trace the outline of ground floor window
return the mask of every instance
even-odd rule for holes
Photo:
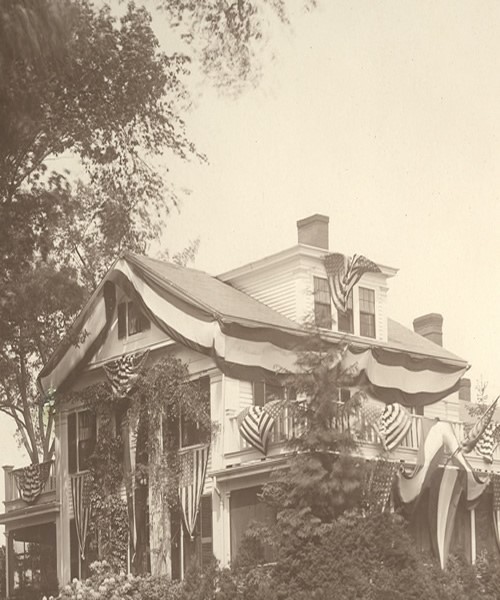
[[[231,491],[230,497],[230,518],[231,540],[231,559],[233,562],[236,558],[244,535],[249,526],[253,522],[269,525],[275,522],[275,514],[273,510],[259,498],[262,488],[260,486]],[[271,548],[264,548],[264,559],[268,562],[272,562],[274,557]]]
[[[206,495],[201,498],[200,508],[197,519],[194,534],[192,538],[187,532],[182,522],[182,517],[179,511],[173,513],[171,533],[172,537],[172,577],[175,579],[182,579],[187,570],[195,564],[202,568],[208,565],[213,559],[213,544],[212,539],[213,535],[212,524],[212,499],[210,495]]]
[[[9,565],[12,589],[9,597],[24,600],[38,600],[45,595],[56,595],[58,591],[56,553],[56,533],[54,522],[17,529],[9,533]]]

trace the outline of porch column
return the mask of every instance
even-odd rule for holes
[[[55,421],[55,464],[56,486],[56,499],[60,507],[60,512],[56,520],[56,550],[57,572],[58,581],[60,586],[66,585],[71,579],[70,546],[70,516],[69,495],[66,487],[69,483],[67,447],[67,413],[61,411]]]

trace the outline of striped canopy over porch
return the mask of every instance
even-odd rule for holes
[[[297,352],[308,333],[304,328],[262,303],[207,273],[128,253],[120,256],[93,294],[67,334],[39,375],[39,386],[45,395],[70,388],[104,343],[116,318],[117,288],[121,289],[166,336],[184,346],[212,358],[216,366],[226,375],[239,379],[276,381],[277,373],[294,371]],[[344,358],[344,366],[356,372],[363,384],[370,387],[371,394],[388,403],[397,401],[407,406],[421,406],[435,402],[456,390],[467,367],[466,362],[451,355],[436,356],[420,350],[415,353],[409,344],[391,346],[391,339],[386,343],[353,338],[348,340],[349,349]],[[338,334],[326,331],[325,336],[334,345],[346,341]],[[403,328],[407,335],[419,336]]]

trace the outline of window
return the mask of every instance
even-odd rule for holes
[[[359,292],[360,318],[360,335],[362,336],[374,338],[376,337],[375,319],[375,294],[374,290],[360,287]]]
[[[179,447],[182,448],[209,442],[209,433],[207,430],[206,424],[196,419],[196,415],[189,414],[181,407],[179,421]],[[196,387],[196,393],[201,395],[202,406],[200,408],[201,414],[210,415],[210,377],[203,377],[192,382],[191,385]],[[164,422],[164,429],[168,430],[168,424]],[[166,443],[166,437],[163,442]]]
[[[347,302],[347,310],[344,312],[338,310],[338,331],[346,333],[354,333],[353,305],[353,293],[352,290],[348,297]]]
[[[321,327],[331,329],[332,327],[331,300],[329,287],[327,279],[316,277],[314,277],[314,306],[315,324],[317,327]]]
[[[262,406],[268,402],[279,399],[285,399],[285,388],[278,385],[274,385],[261,381],[256,381],[252,383],[253,391],[253,404],[256,406]]]
[[[83,411],[68,414],[68,463],[69,473],[74,473],[86,470],[90,468],[90,457],[94,451],[96,438],[95,415],[88,411]]]
[[[121,302],[118,306],[117,312],[118,314],[118,338],[120,339],[137,334],[150,328],[150,321],[140,310],[138,306],[133,302],[129,301],[130,302]]]

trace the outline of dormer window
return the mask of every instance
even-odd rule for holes
[[[347,305],[347,310],[344,312],[338,310],[338,331],[345,333],[354,333],[354,325],[353,302],[353,294],[351,293],[348,298]]]
[[[375,315],[375,290],[366,288],[359,287],[359,297],[360,319],[360,335],[365,337],[376,338]]]
[[[314,277],[314,306],[315,326],[330,329],[332,328],[332,323],[331,300],[329,287],[327,278]]]
[[[134,335],[146,330],[150,329],[150,321],[143,314],[135,303],[131,301],[123,301],[118,306],[118,338],[121,339]]]

